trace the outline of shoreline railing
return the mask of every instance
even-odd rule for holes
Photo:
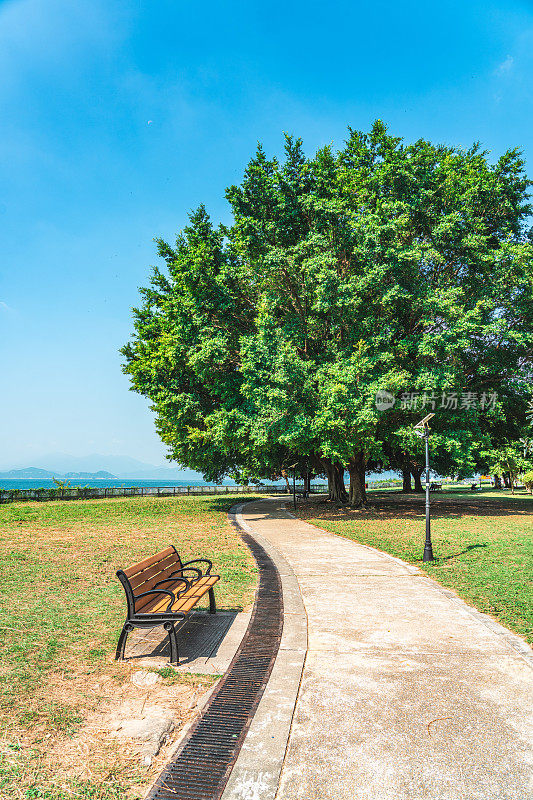
[[[106,499],[116,497],[167,497],[189,495],[218,494],[289,494],[286,486],[266,486],[242,485],[236,486],[207,485],[203,486],[188,486],[94,487],[61,487],[18,489],[0,489],[0,503],[23,501],[40,501],[94,499]],[[320,485],[311,485],[311,492],[323,492],[327,487]],[[303,486],[296,486],[297,492],[302,492]]]
[[[160,497],[211,494],[241,494],[245,493],[264,494],[292,494],[292,483],[289,491],[285,485],[263,486],[256,486],[251,484],[247,486],[243,485],[161,486],[123,486],[117,487],[67,486],[47,487],[23,489],[0,489],[0,504],[19,501],[40,501],[94,499],[104,499],[116,497],[131,497],[135,496]],[[370,489],[398,488],[402,481],[394,480],[370,481],[366,485]],[[326,483],[312,483],[311,488],[311,493],[321,493],[329,491]],[[303,485],[297,483],[296,492],[300,495],[303,491]]]

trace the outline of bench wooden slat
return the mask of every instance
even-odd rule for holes
[[[186,613],[192,609],[197,603],[219,579],[219,575],[211,575],[201,579],[174,603],[171,609],[173,613]],[[140,602],[146,600],[142,608],[142,613],[159,613],[165,610],[167,607],[169,599],[167,595],[162,595],[158,597],[154,595],[153,597],[143,598]],[[140,611],[137,605],[135,610]]]
[[[135,593],[140,586],[154,579],[162,573],[174,571],[181,568],[181,559],[173,552],[171,555],[136,574],[129,579],[130,584]]]
[[[164,550],[133,565],[123,570],[124,573],[128,578],[149,567],[153,564],[164,559],[175,552],[174,548],[171,546]]]
[[[134,597],[153,589],[156,585],[162,581],[166,581],[160,588],[166,589],[171,587],[169,581],[174,585],[176,585],[177,576],[171,574],[177,570],[174,569],[175,565],[173,565],[166,570],[157,574],[148,581],[139,585],[134,591]],[[186,588],[185,584],[181,583],[181,588],[182,590]]]
[[[151,604],[160,603],[165,609],[170,599],[169,595],[159,594],[160,595],[153,594],[135,601],[135,611],[137,613],[144,609]],[[158,588],[172,592],[178,592],[184,589],[185,587],[183,583],[178,581],[172,581]],[[145,589],[145,591],[150,591],[149,589]]]

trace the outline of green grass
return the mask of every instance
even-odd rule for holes
[[[388,492],[371,492],[370,497],[371,508],[367,511],[332,509],[324,506],[301,508],[298,514],[319,527],[377,548],[418,566],[441,584],[454,590],[468,602],[533,643],[533,498],[525,493],[515,494],[487,490],[480,493],[455,491],[431,495],[432,537],[435,562],[422,564],[425,532],[424,497]]]
[[[166,685],[172,685],[177,683],[186,684],[197,686],[199,685],[209,687],[222,676],[219,674],[209,674],[183,673],[177,672],[172,666],[166,666],[156,670],[163,680]]]
[[[113,663],[114,650],[126,611],[124,592],[114,572],[174,543],[185,560],[197,557],[209,557],[221,579],[215,590],[219,609],[241,609],[252,602],[257,572],[251,554],[227,520],[227,509],[243,498],[235,495],[164,498],[123,498],[87,501],[0,504],[0,636],[2,640],[2,658],[0,662],[0,710],[2,714],[2,733],[6,746],[0,771],[0,796],[27,797],[116,797],[115,778],[109,778],[95,795],[89,781],[73,793],[72,783],[64,794],[52,784],[48,786],[31,767],[31,751],[37,764],[48,737],[72,737],[84,719],[88,702],[84,689],[106,674],[119,684],[127,673],[124,665]],[[66,696],[55,697],[54,684],[69,687]],[[13,750],[12,744],[22,741],[26,743],[21,754]],[[17,794],[9,794],[16,784]],[[182,681],[191,684],[191,676]]]

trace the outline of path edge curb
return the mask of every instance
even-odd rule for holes
[[[275,496],[233,505],[228,512],[228,519],[237,530],[245,532],[260,544],[273,561],[281,577],[284,615],[281,643],[270,677],[224,791],[220,800],[246,800],[257,797],[263,800],[274,800],[277,794],[282,770],[286,754],[307,653],[307,616],[295,573],[287,561],[275,547],[248,524],[242,515],[244,509],[253,503],[276,500]]]

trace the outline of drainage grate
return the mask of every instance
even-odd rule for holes
[[[167,766],[145,800],[219,800],[222,794],[270,675],[279,647],[283,624],[283,608],[280,576],[274,563],[260,545],[249,535],[238,530],[254,556],[259,570],[259,582],[253,611],[247,631],[225,675],[199,718],[189,732],[176,756]]]

